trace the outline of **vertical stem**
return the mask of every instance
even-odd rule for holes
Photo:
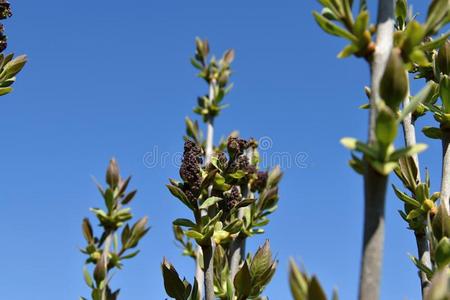
[[[415,123],[413,119],[412,120],[412,115],[410,112],[404,119],[402,123],[403,127],[405,144],[407,147],[416,145],[416,136]],[[421,181],[420,168],[418,156],[418,155],[417,153],[412,156],[417,169],[417,176],[416,181]],[[407,107],[410,101],[409,99],[409,95],[404,99],[403,104],[403,108]]]
[[[207,246],[197,247],[196,256],[196,276],[199,287],[200,299],[202,294],[203,288],[203,284],[205,291],[205,300],[215,300],[214,287],[214,273],[213,266],[214,248],[215,246],[213,241],[211,238],[211,244]],[[207,129],[207,133],[205,155],[205,165],[209,164],[213,153],[214,125],[214,117],[210,116],[206,121]],[[209,100],[212,102],[215,97],[216,82],[213,78],[210,83],[209,88]],[[203,271],[200,265],[200,257],[203,256],[204,269]],[[212,186],[208,188],[208,193],[210,197],[211,194]]]
[[[431,269],[433,267],[431,266],[430,249],[429,244],[425,233],[420,233],[416,232],[415,234],[418,253],[419,258],[422,263],[423,264]],[[421,271],[419,271],[419,275],[421,283],[422,299],[427,293],[427,291],[429,287],[430,283],[425,273]]]
[[[198,289],[199,297],[201,300],[202,298],[204,287],[204,273],[200,263],[203,259],[203,252],[201,247],[197,246],[196,253],[196,273],[195,277],[198,285]]]
[[[419,259],[423,264],[429,268],[431,268],[430,250],[428,241],[425,232],[415,232],[415,235]],[[407,147],[416,145],[416,136],[415,125],[414,121],[412,117],[412,113],[409,113],[404,119],[402,124],[403,126],[405,144]],[[429,285],[429,281],[425,273],[419,270],[419,276],[421,283],[421,287],[422,295],[425,295],[426,290]],[[417,176],[416,181],[419,182],[421,181],[420,170],[420,166],[419,161],[418,154],[412,155],[412,157],[417,169]],[[403,100],[403,108],[407,107],[410,101],[409,99],[409,95]]]
[[[207,134],[206,145],[205,162],[206,166],[210,161],[212,156],[213,150],[213,145],[214,129],[214,125],[213,123],[214,121],[212,117],[211,119],[207,121],[206,126],[207,124]]]
[[[363,244],[360,276],[359,295],[359,300],[378,300],[380,291],[381,270],[383,255],[384,233],[384,213],[387,182],[388,177],[379,174],[367,163],[366,173],[364,177],[365,202]],[[375,129],[377,114],[377,105],[380,100],[379,91],[379,86],[387,61],[392,49],[393,40],[394,22],[393,16],[394,12],[394,0],[379,0],[377,26],[377,34],[376,47],[371,64],[371,97],[370,102],[371,106],[369,120],[369,130],[368,139],[371,144],[376,143]]]
[[[384,233],[385,222],[384,217],[385,199],[387,184],[387,176],[381,175],[369,167],[364,180],[365,186],[364,232],[359,292],[359,300],[379,300],[379,293],[381,277],[381,271],[383,255]]]
[[[215,298],[214,287],[214,276],[213,263],[214,249],[214,245],[208,245],[206,246],[202,246],[203,253],[204,271],[205,296],[205,300],[214,300]]]
[[[230,248],[229,263],[230,261],[230,277],[232,283],[238,270],[240,264],[245,257],[246,236],[238,235],[232,242]],[[242,187],[242,194],[243,198],[251,198],[252,196],[249,183]],[[253,150],[248,148],[247,152],[247,156],[250,163],[251,163],[253,156]],[[238,218],[242,220],[245,208],[240,208],[238,214]]]
[[[230,279],[232,283],[238,270],[240,264],[243,258],[242,251],[242,249],[246,246],[244,245],[245,241],[245,238],[240,235],[238,235],[233,241],[230,246],[230,253],[229,257],[230,265]]]
[[[440,197],[442,205],[444,205],[448,215],[449,214],[450,182],[450,146],[449,148],[450,142],[450,128],[444,128],[441,125],[442,135],[443,161],[442,170],[441,193]]]
[[[102,255],[103,256],[103,260],[105,263],[105,268],[107,274],[108,272],[108,266],[109,262],[108,258],[111,246],[114,233],[112,232],[110,232],[107,236],[105,240],[104,247]],[[107,288],[108,285],[105,285],[102,292],[102,300],[107,300],[107,296],[106,292]],[[108,277],[108,275],[105,276]]]

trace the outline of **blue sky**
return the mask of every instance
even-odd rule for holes
[[[311,11],[320,8],[315,1],[155,1],[61,1],[44,1],[11,1],[16,15],[5,23],[11,51],[29,54],[29,63],[19,76],[15,92],[0,100],[0,178],[2,194],[0,203],[2,236],[0,279],[0,295],[7,300],[50,300],[73,299],[89,293],[82,280],[83,257],[77,249],[85,244],[80,231],[81,218],[90,215],[88,208],[100,205],[101,199],[91,179],[91,175],[103,180],[107,161],[113,156],[118,158],[123,174],[133,174],[132,186],[140,189],[133,208],[136,216],[149,215],[152,229],[141,245],[142,253],[114,277],[113,287],[122,287],[122,299],[165,299],[159,265],[164,255],[174,263],[181,274],[193,279],[193,263],[175,248],[171,231],[171,220],[189,215],[181,204],[170,196],[165,187],[168,178],[179,176],[175,165],[168,163],[149,168],[142,162],[145,154],[154,150],[173,155],[182,150],[183,118],[191,114],[197,97],[206,92],[205,86],[188,61],[194,50],[193,39],[197,36],[209,38],[214,53],[222,54],[230,46],[236,50],[233,81],[236,87],[225,101],[231,105],[217,121],[218,137],[238,128],[244,137],[270,137],[272,145],[265,153],[267,157],[282,152],[294,157],[298,153],[307,153],[304,167],[286,166],[281,189],[280,209],[272,216],[266,235],[252,239],[248,248],[253,251],[268,237],[280,262],[278,270],[266,293],[272,299],[290,299],[287,277],[288,258],[293,257],[319,276],[328,292],[337,286],[342,299],[356,299],[362,231],[362,180],[346,166],[350,153],[338,144],[341,137],[350,136],[366,139],[367,112],[356,108],[365,101],[363,86],[368,84],[368,69],[364,62],[356,59],[339,60],[335,57],[345,42],[322,33],[312,20]],[[401,206],[390,190],[387,200],[387,230],[382,291],[383,299],[420,299],[419,284],[415,270],[406,253],[415,253],[414,237],[396,212]],[[422,156],[423,165],[430,166],[434,190],[439,189],[440,145],[432,140],[430,149]],[[425,12],[424,1],[414,1],[415,9]],[[424,118],[418,126],[434,124],[431,118]]]

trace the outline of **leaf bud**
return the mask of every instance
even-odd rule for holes
[[[119,184],[120,180],[119,168],[115,159],[111,159],[106,173],[106,181],[111,188],[114,188]]]
[[[433,201],[429,199],[425,199],[423,203],[423,205],[426,211],[427,211],[431,210],[434,206],[434,202]]]
[[[229,51],[228,49],[224,55],[223,60],[226,63],[224,64],[230,65],[233,61],[235,57],[235,53],[233,49],[229,49]]]
[[[106,271],[107,265],[107,259],[105,255],[101,255],[100,259],[98,261],[94,270],[94,278],[98,286],[101,282],[106,279],[107,273],[107,269]]]
[[[388,60],[385,70],[381,79],[380,86],[380,96],[385,102],[393,111],[397,111],[401,103],[407,95],[408,91],[408,79],[403,61],[398,50],[393,50]]]
[[[439,70],[439,72],[445,75],[450,75],[450,42],[448,39],[445,44],[439,49],[436,59],[437,66]]]

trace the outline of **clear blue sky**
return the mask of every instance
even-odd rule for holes
[[[337,286],[343,299],[356,299],[362,231],[362,180],[347,167],[349,152],[339,145],[340,137],[351,136],[365,139],[368,113],[356,108],[366,100],[362,89],[368,82],[368,69],[363,61],[354,59],[339,60],[335,57],[345,42],[322,33],[311,18],[311,11],[320,7],[315,1],[120,1],[12,1],[15,17],[5,22],[10,44],[9,51],[29,54],[29,63],[20,75],[13,94],[0,99],[0,169],[2,246],[0,250],[0,295],[7,300],[50,300],[75,299],[89,295],[82,278],[83,257],[77,249],[84,244],[80,230],[81,218],[90,215],[88,208],[100,205],[101,200],[90,176],[103,180],[108,159],[116,155],[124,174],[133,174],[132,186],[140,189],[133,208],[137,216],[149,215],[152,229],[141,245],[142,253],[114,277],[113,287],[123,287],[121,299],[165,299],[159,265],[164,255],[174,263],[180,272],[192,280],[194,265],[175,248],[171,231],[171,221],[177,217],[188,216],[187,211],[165,189],[166,178],[179,176],[177,168],[169,163],[148,169],[143,162],[144,154],[157,148],[159,152],[175,153],[181,151],[185,115],[191,115],[197,97],[207,90],[189,63],[196,35],[210,39],[213,52],[220,54],[229,47],[237,49],[233,80],[236,87],[226,100],[231,105],[217,121],[217,134],[224,135],[237,128],[244,137],[270,137],[273,143],[266,156],[276,152],[307,153],[306,168],[287,167],[281,189],[280,208],[273,216],[265,236],[253,239],[249,246],[252,251],[268,236],[281,264],[266,294],[273,300],[290,299],[287,277],[288,258],[292,256],[304,264],[310,272],[317,273],[328,291]],[[386,211],[387,223],[386,248],[382,291],[383,299],[419,299],[419,286],[415,269],[406,254],[416,252],[413,236],[398,215],[399,201],[389,192]],[[431,168],[433,188],[438,189],[440,146],[436,141],[421,159]],[[425,12],[423,1],[414,1],[415,8]],[[434,122],[429,118],[420,122],[420,126]]]

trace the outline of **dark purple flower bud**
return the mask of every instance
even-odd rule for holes
[[[10,7],[10,3],[8,1],[4,0],[0,0],[0,19],[4,19],[8,18],[12,16],[12,12]]]
[[[235,137],[229,137],[227,145],[227,148],[228,152],[232,158],[236,157],[244,153],[244,149],[245,150],[248,148],[249,144],[246,140]]]
[[[202,163],[201,153],[202,153],[201,149],[198,145],[191,141],[187,140],[184,145],[184,150],[182,164],[180,170],[180,176],[184,182],[184,191],[188,198],[192,201],[196,200],[200,193],[200,188],[202,180],[200,164]]]
[[[268,178],[268,172],[263,172],[261,171],[257,173],[257,178],[252,182],[251,189],[252,192],[256,192],[256,191],[260,192],[266,187]]]
[[[233,186],[228,192],[224,194],[225,198],[226,210],[229,211],[239,203],[242,199],[240,192],[237,186]]]

